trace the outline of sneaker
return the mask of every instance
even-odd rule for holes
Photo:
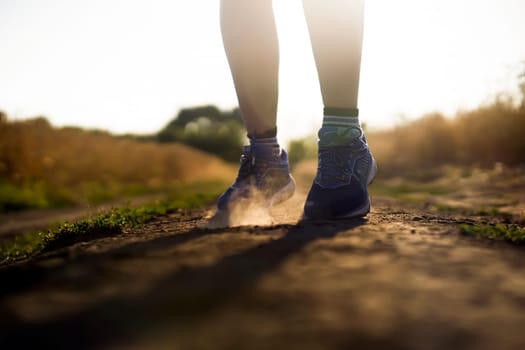
[[[282,150],[278,147],[272,147],[257,145],[251,145],[243,148],[238,175],[234,183],[219,197],[217,206],[219,212],[227,212],[233,209],[236,204],[247,203],[251,206],[258,206],[269,208],[288,199],[293,195],[295,188],[295,182],[289,171],[287,151]]]
[[[304,208],[303,220],[326,220],[359,217],[365,216],[370,210],[370,201],[367,187],[374,179],[377,169],[376,163],[369,149],[362,130],[358,128],[327,126],[320,128],[318,147],[318,166],[316,176],[307,197]]]

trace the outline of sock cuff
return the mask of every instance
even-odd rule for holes
[[[258,132],[248,133],[248,135],[247,135],[250,140],[256,140],[268,138],[275,138],[277,134],[277,128],[273,128],[262,132]]]
[[[357,117],[349,117],[329,116],[325,115],[323,119],[323,121],[322,125],[325,126],[346,127],[354,127],[358,128],[360,127],[359,118]]]
[[[349,108],[329,107],[324,107],[324,115],[348,117],[358,117],[359,115],[359,109],[357,108]]]
[[[250,144],[256,144],[272,146],[277,146],[279,145],[276,137],[271,137],[267,138],[255,138],[257,139],[252,138],[248,139],[250,140]]]

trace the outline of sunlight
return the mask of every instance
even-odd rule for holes
[[[118,2],[97,0],[79,8],[74,2],[21,0],[0,3],[0,34],[1,65],[0,108],[13,118],[26,118],[44,114],[56,125],[75,125],[109,129],[115,132],[154,132],[167,123],[181,108],[212,103],[221,108],[233,108],[237,102],[222,44],[219,27],[219,1],[197,0],[191,2],[153,1],[149,5],[138,1]],[[525,22],[519,17],[525,10],[525,3],[518,0],[491,2],[441,0],[367,0],[359,104],[363,121],[371,128],[389,127],[404,118],[412,119],[437,109],[451,116],[458,110],[477,106],[501,91],[515,91],[518,64],[525,58],[525,43],[519,35],[525,31]],[[280,71],[279,134],[285,140],[315,132],[321,121],[322,106],[315,68],[300,0],[274,0],[274,6],[280,39],[281,62]]]
[[[413,118],[436,109],[451,115],[458,109],[475,107],[499,91],[515,89],[516,75],[509,79],[505,71],[525,57],[525,49],[513,28],[502,24],[512,19],[502,6],[495,7],[487,2],[465,1],[458,2],[425,0],[421,1],[406,0],[391,2],[384,0],[368,0],[366,9],[365,34],[361,86],[361,107],[367,116],[374,115],[380,125],[393,124],[387,120],[396,114],[403,114]],[[500,23],[497,27],[487,23]],[[379,105],[390,106],[387,110]]]

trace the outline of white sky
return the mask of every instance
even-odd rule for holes
[[[155,132],[173,118],[180,108],[212,103],[222,108],[233,108],[237,103],[220,35],[218,10],[220,0],[0,0],[0,108],[12,118],[25,118],[44,114],[54,125],[75,125],[121,132]],[[367,0],[360,96],[361,119],[372,127],[387,127],[400,121],[400,114],[411,119],[436,110],[452,115],[456,110],[475,107],[499,91],[514,89],[520,61],[525,61],[525,0]],[[322,105],[300,0],[275,0],[274,4],[280,37],[281,55],[281,92],[279,106],[279,136],[284,139],[311,133],[321,122]],[[319,0],[321,7],[328,2]]]

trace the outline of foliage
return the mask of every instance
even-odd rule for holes
[[[521,107],[524,108],[525,108],[525,61],[522,61],[521,64],[522,70],[521,74],[518,75],[518,87],[521,94]]]
[[[317,146],[315,140],[317,139],[313,137],[305,137],[305,138],[293,140],[289,142],[288,146],[288,150],[289,162],[292,169],[302,160],[309,159],[315,159],[317,155]]]
[[[216,106],[204,106],[194,108],[182,109],[175,118],[162,129],[157,135],[157,140],[164,143],[169,142],[181,142],[201,150],[217,155],[223,159],[229,161],[237,161],[241,151],[243,143],[243,130],[239,110],[237,109],[227,112],[220,111]]]

